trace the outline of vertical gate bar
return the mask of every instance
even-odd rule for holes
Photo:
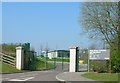
[[[62,57],[62,72],[63,70],[63,55],[61,51]]]
[[[47,70],[47,53],[49,52],[46,51],[45,63],[45,67]]]
[[[53,52],[54,56],[53,54],[54,58],[54,71],[55,69],[55,55],[56,51]]]
[[[89,53],[90,53],[88,49],[87,53],[88,51],[88,67],[87,65],[88,69],[88,73],[89,71],[89,64],[90,66],[89,59]]]
[[[78,65],[79,59],[78,61],[79,57],[79,51],[77,46],[76,51],[76,72],[78,72],[79,64]]]
[[[46,70],[48,67],[48,63],[47,65],[48,59],[48,51],[47,49],[46,60]]]

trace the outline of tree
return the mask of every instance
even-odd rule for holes
[[[117,2],[90,2],[88,3],[84,3],[82,9],[81,14],[82,12],[81,18],[82,16],[82,20],[79,21],[82,23],[82,24],[85,31],[89,34],[90,38],[94,38],[95,39],[95,36],[97,38],[106,40],[109,45],[113,50],[117,50],[118,53],[117,56],[115,54],[115,57],[118,57],[115,59],[118,63],[120,60],[117,59],[120,55],[119,56],[120,44],[120,1],[119,3]],[[118,71],[120,71],[120,67],[119,65],[116,65],[117,69],[119,69]]]
[[[89,32],[91,38],[94,37],[104,37],[101,39],[105,38],[105,39],[109,44],[111,47],[114,46],[113,43],[114,45],[117,40],[118,34],[117,35],[118,29],[118,21],[117,23],[118,19],[118,3],[106,2],[91,2],[89,3],[85,3],[83,4],[82,13],[82,25],[83,25],[85,30],[88,32]]]

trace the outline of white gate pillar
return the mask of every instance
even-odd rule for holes
[[[78,65],[77,66],[78,62],[77,64],[78,59],[77,61],[78,57],[77,55],[79,55],[77,53],[78,47],[70,47],[70,59],[69,72],[77,72],[78,70],[77,71]]]
[[[20,70],[22,70],[24,66],[24,54],[22,46],[18,46],[20,47],[16,47],[16,68]]]

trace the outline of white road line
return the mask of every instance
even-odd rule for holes
[[[8,80],[11,81],[23,81],[25,80],[13,79]]]
[[[23,77],[34,76],[39,75],[37,74],[33,74],[29,75],[24,75],[19,77]]]
[[[30,77],[22,80],[20,79],[11,79],[8,81],[26,81],[34,78],[36,77]]]
[[[26,81],[34,78],[36,77],[30,77],[26,79],[24,80]]]

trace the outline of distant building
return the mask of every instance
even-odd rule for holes
[[[43,51],[42,53],[45,58],[46,56],[46,52],[47,54],[49,59],[56,58],[65,57],[69,57],[70,53],[69,54],[69,50],[48,50],[50,51],[45,52],[47,51]]]

